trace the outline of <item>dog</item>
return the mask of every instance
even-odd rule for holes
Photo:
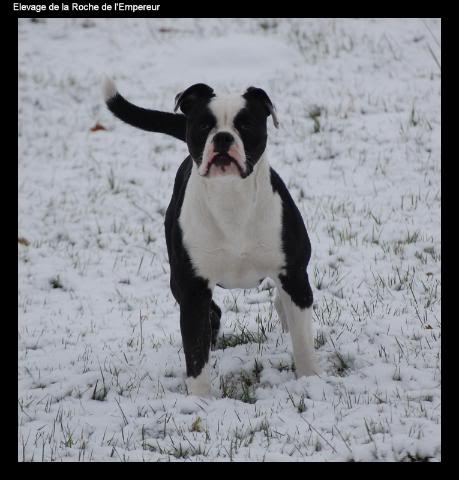
[[[275,282],[277,289],[274,303],[284,331],[290,331],[297,376],[307,376],[319,373],[314,358],[314,341],[312,327],[313,294],[308,278],[307,269],[311,254],[311,245],[301,214],[279,175],[269,165],[265,153],[267,142],[267,120],[270,115],[275,127],[279,126],[276,110],[265,90],[251,86],[241,95],[217,95],[211,87],[202,83],[191,86],[176,96],[174,113],[145,109],[132,104],[119,93],[113,81],[107,78],[104,84],[105,101],[109,110],[122,121],[143,130],[167,134],[187,143],[189,154],[177,171],[171,200],[165,216],[165,234],[170,267],[170,289],[180,308],[180,326],[185,357],[188,393],[208,398],[211,394],[210,374],[208,365],[211,346],[215,347],[220,326],[221,310],[211,297],[215,285],[225,289],[257,287],[267,276]]]

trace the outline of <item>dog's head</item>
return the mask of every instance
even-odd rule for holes
[[[255,165],[262,155],[266,147],[267,137],[267,117],[271,115],[277,129],[278,123],[274,106],[266,93],[261,88],[249,87],[244,94],[231,96],[216,96],[212,88],[204,84],[195,84],[176,96],[175,112],[179,107],[187,119],[186,138],[190,154],[197,166],[199,174],[204,177],[211,177],[227,175],[235,175],[241,178],[245,178],[252,173]]]

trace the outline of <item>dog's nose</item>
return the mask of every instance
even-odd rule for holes
[[[218,153],[226,153],[234,142],[234,138],[230,133],[226,132],[220,132],[215,135],[213,140],[214,146],[214,150]]]

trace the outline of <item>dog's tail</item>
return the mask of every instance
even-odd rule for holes
[[[141,108],[127,101],[117,90],[115,83],[110,78],[105,78],[103,86],[103,90],[104,98],[108,108],[116,117],[133,126],[148,131],[163,133],[179,139],[186,142],[186,120],[184,114],[177,114]]]

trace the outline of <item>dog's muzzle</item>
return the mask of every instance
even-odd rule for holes
[[[229,132],[218,132],[212,140],[208,153],[204,156],[202,165],[200,167],[200,175],[208,177],[213,177],[227,175],[236,175],[245,178],[246,174],[246,170],[242,156],[236,144],[234,136]]]

